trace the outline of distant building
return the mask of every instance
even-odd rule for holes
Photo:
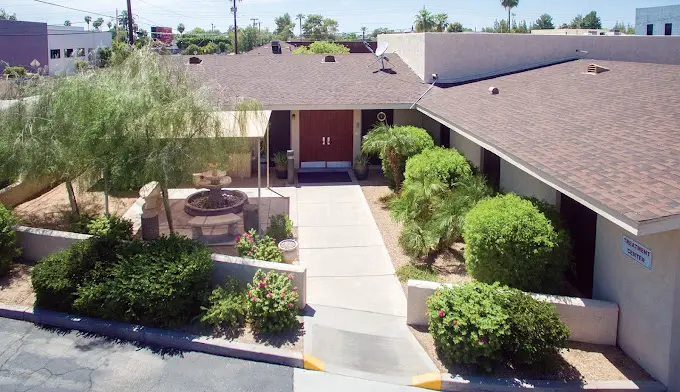
[[[110,32],[85,31],[83,27],[61,26],[47,26],[47,34],[49,61],[49,74],[52,75],[75,72],[77,61],[86,61],[92,63],[96,62],[96,56],[98,48],[103,47],[110,47],[112,44],[112,37]]]
[[[640,8],[636,9],[636,35],[651,35],[680,36],[680,5]]]
[[[0,72],[2,72],[6,66],[22,66],[31,72],[38,72],[38,70],[30,65],[35,59],[40,64],[38,68],[44,69],[48,64],[47,24],[43,23],[30,22],[6,20],[0,20]]]
[[[531,30],[531,34],[538,35],[572,35],[581,36],[585,35],[602,36],[610,36],[627,35],[617,30],[597,29],[544,29],[540,30]]]

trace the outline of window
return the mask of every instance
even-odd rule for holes
[[[672,35],[672,23],[669,23],[665,24],[665,35],[668,36]]]
[[[65,49],[65,57],[68,58],[72,58],[74,55],[74,49]]]
[[[59,49],[54,49],[50,50],[50,58],[53,59],[59,59],[61,56],[61,50]]]
[[[92,61],[96,59],[96,52],[94,48],[89,48],[88,51],[88,58],[91,62]]]
[[[77,51],[77,57],[84,57],[85,55],[85,48],[78,48]]]
[[[648,24],[647,27],[647,35],[653,35],[654,33],[654,28],[653,24]]]

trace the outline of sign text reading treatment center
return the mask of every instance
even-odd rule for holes
[[[648,248],[647,248],[625,236],[622,236],[622,252],[629,257],[633,259],[647,268],[650,269],[652,268],[652,251]]]

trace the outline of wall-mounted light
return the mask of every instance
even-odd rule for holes
[[[293,113],[292,115],[292,119],[295,120],[296,116],[297,115]]]

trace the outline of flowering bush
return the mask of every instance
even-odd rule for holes
[[[257,330],[263,332],[280,332],[293,329],[297,324],[297,306],[299,299],[297,288],[292,286],[293,275],[280,274],[272,271],[266,273],[258,269],[253,279],[253,283],[248,285],[247,299],[248,303],[248,314],[253,327]]]
[[[238,237],[236,247],[239,257],[244,257],[258,260],[276,262],[283,262],[283,254],[278,248],[276,242],[271,237],[258,235],[255,230],[252,230],[242,236]]]
[[[438,289],[433,296],[428,299],[427,303],[429,314],[429,330],[444,361],[460,364],[476,364],[490,370],[492,362],[502,359],[502,348],[504,339],[509,333],[508,316],[497,300],[499,289],[499,285],[488,285],[476,282],[472,282],[458,287]]]
[[[472,282],[467,284],[451,288],[440,288],[427,301],[429,316],[429,328],[439,353],[445,362],[461,364],[477,364],[490,371],[494,362],[509,362],[514,366],[548,362],[548,357],[557,353],[563,347],[569,335],[567,327],[561,322],[554,306],[537,300],[525,293],[496,283],[492,285],[479,282]]]

